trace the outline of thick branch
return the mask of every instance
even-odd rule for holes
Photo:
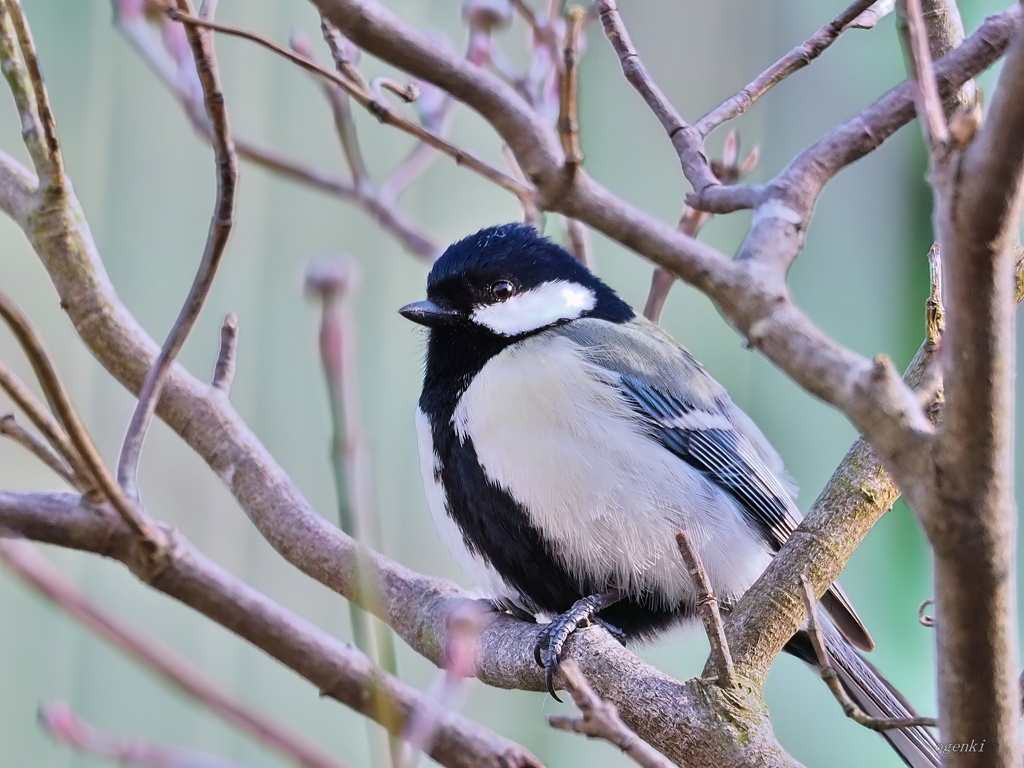
[[[145,558],[140,558],[130,529],[106,509],[83,506],[77,497],[69,494],[25,494],[0,492],[0,536],[3,528],[35,540],[88,551],[119,560],[150,586],[192,607],[269,654],[317,686],[320,692],[371,718],[375,713],[372,697],[365,695],[374,685],[381,685],[404,719],[417,707],[431,707],[430,701],[413,688],[376,668],[364,654],[319,629],[220,568],[174,531],[167,534],[172,539],[169,557],[155,570]],[[427,753],[443,765],[469,768],[476,766],[539,768],[540,763],[519,746],[450,711],[438,711],[435,738]]]
[[[937,60],[961,44],[965,35],[962,21],[956,0],[922,0],[921,4],[927,32],[929,54],[933,60]],[[954,94],[947,98],[945,104],[948,117],[958,109],[973,107],[978,101],[978,92],[975,84],[972,80],[967,82]]]
[[[973,140],[966,134],[967,148],[951,145],[933,153],[932,177],[936,195],[935,217],[945,272],[947,317],[943,359],[946,394],[944,421],[934,451],[935,490],[931,495],[915,494],[911,499],[935,552],[935,568],[940,720],[944,740],[955,741],[964,737],[986,739],[987,763],[994,766],[1020,766],[1018,674],[1014,569],[1016,520],[1012,484],[1014,254],[1020,223],[1024,158],[1024,34],[1019,28],[1010,46],[986,122]],[[967,758],[951,754],[950,765],[969,765]]]
[[[521,748],[448,711],[433,712],[430,700],[371,664],[364,655],[293,614],[229,574],[192,547],[180,534],[174,533],[169,557],[157,574],[135,551],[131,533],[119,519],[101,509],[83,506],[78,497],[68,494],[30,494],[0,492],[0,527],[37,541],[83,550],[120,560],[151,586],[196,609],[257,646],[318,686],[323,693],[372,718],[375,711],[367,692],[377,680],[405,720],[417,708],[432,715],[437,730],[429,755],[446,766],[536,767],[540,764]],[[697,764],[754,764],[771,768],[799,768],[776,744],[761,698],[742,685],[725,693],[715,683],[698,679],[681,685],[633,656],[601,629],[578,631],[568,645],[593,686],[619,709],[623,719],[639,736],[677,762],[690,758]],[[405,611],[402,626],[420,632],[422,637],[407,637],[414,648],[438,662],[446,644],[449,616],[460,611],[467,601],[452,584],[419,576],[378,557],[382,579],[393,611]],[[492,685],[543,690],[544,677],[532,658],[537,628],[504,614],[491,614],[480,632],[476,663],[476,675]],[[323,569],[344,570],[344,563],[353,559],[351,547],[339,546],[348,538],[338,533],[322,545],[307,537],[309,520],[299,509],[280,509],[278,515],[293,530],[295,546],[308,548],[309,559]]]
[[[857,438],[793,535],[730,614],[725,628],[736,665],[762,681],[775,658],[799,627],[805,616],[801,583],[806,574],[817,595],[836,580],[857,547],[880,517],[890,509],[901,493],[874,449],[862,438]],[[930,370],[936,366],[934,344],[926,341],[917,352],[905,376],[906,383],[913,387],[928,379]]]

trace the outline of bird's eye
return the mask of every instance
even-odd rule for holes
[[[490,292],[492,297],[498,301],[504,301],[511,297],[515,292],[515,286],[510,280],[498,280],[490,286]]]

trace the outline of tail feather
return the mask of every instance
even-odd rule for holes
[[[916,717],[917,713],[906,699],[878,670],[858,653],[830,621],[824,619],[821,623],[826,648],[843,687],[852,700],[869,716],[884,718],[903,718]],[[941,765],[941,754],[937,743],[929,730],[924,727],[885,730],[881,734],[910,768],[935,768]],[[787,645],[786,650],[820,670],[808,635],[801,631]]]

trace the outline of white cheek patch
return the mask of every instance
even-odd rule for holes
[[[594,308],[597,302],[596,296],[592,290],[576,283],[559,280],[544,283],[530,290],[514,296],[503,302],[475,307],[471,316],[473,321],[490,329],[496,333],[507,336],[514,336],[539,329],[561,320],[571,320]]]

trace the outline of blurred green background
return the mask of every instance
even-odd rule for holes
[[[414,569],[462,581],[434,531],[422,499],[412,424],[423,337],[394,310],[421,295],[426,271],[360,212],[341,202],[243,164],[236,226],[220,276],[181,360],[193,373],[208,377],[216,356],[220,318],[236,311],[241,327],[238,371],[232,395],[237,408],[315,507],[331,520],[337,514],[329,464],[329,417],[316,346],[317,311],[301,295],[301,276],[310,257],[341,250],[360,260],[365,279],[357,300],[359,363],[385,554]],[[210,149],[193,133],[180,108],[112,27],[110,5],[100,0],[23,0],[39,49],[72,177],[113,282],[123,300],[153,336],[164,338],[192,279],[209,224],[214,180]],[[790,280],[799,303],[828,332],[863,354],[887,353],[904,366],[921,340],[930,208],[919,130],[913,125],[841,175],[825,192]],[[50,742],[34,721],[40,701],[62,699],[103,729],[201,749],[258,767],[283,766],[282,760],[174,692],[0,570],[0,767],[101,765]],[[671,2],[622,3],[626,21],[650,71],[686,117],[696,118],[833,17],[844,4],[806,0]],[[49,548],[45,554],[107,608],[185,654],[254,707],[287,722],[355,766],[369,764],[364,721],[219,627],[138,583],[120,566],[86,555]],[[260,538],[213,475],[166,427],[156,425],[143,454],[141,485],[150,513],[179,527],[198,547],[266,593],[345,639],[351,636],[344,601],[287,566]],[[674,289],[662,322],[720,379],[778,447],[808,506],[856,435],[845,419],[805,394],[744,346],[703,296],[683,285]],[[752,180],[765,180],[811,141],[903,79],[903,64],[891,16],[873,31],[850,31],[814,65],[790,78],[736,122],[744,145],[761,144],[762,161]],[[916,621],[917,606],[930,595],[928,555],[913,519],[901,505],[883,519],[849,565],[843,581],[879,644],[872,660],[925,712],[935,711],[932,638]],[[677,220],[686,186],[662,129],[620,76],[617,62],[599,31],[592,28],[581,71],[582,138],[587,170],[617,193],[668,222]],[[334,173],[345,169],[319,86],[296,68],[245,42],[220,37],[217,50],[233,127],[238,136],[259,140]],[[113,462],[134,403],[78,342],[39,263],[14,224],[0,218],[0,284],[26,309],[45,337],[98,444]],[[883,740],[846,720],[824,686],[792,659],[781,658],[770,678],[767,696],[780,742],[808,766],[898,765]],[[474,683],[461,709],[531,749],[551,766],[627,764],[614,748],[548,729],[543,719],[563,708],[542,694],[498,691]],[[442,158],[401,200],[401,206],[442,244],[485,225],[520,216],[514,199]],[[294,27],[318,41],[318,18],[303,0],[222,0],[218,17],[284,41]],[[596,268],[631,302],[642,306],[651,270],[646,262],[595,235]],[[699,673],[707,650],[700,631],[677,632],[639,653],[669,674],[684,678]],[[466,42],[456,1],[394,0],[386,4],[417,26],[442,30],[460,51]],[[411,146],[407,138],[360,113],[356,116],[370,169],[379,180]],[[5,440],[0,443],[0,488],[29,490],[60,487],[57,479]],[[453,140],[501,164],[498,141],[477,116],[460,109],[453,125]],[[713,221],[702,237],[733,253],[750,219],[741,213]],[[27,162],[10,96],[0,93],[0,147]],[[401,677],[423,688],[436,671],[404,646],[400,648]],[[962,3],[968,30],[1000,5],[987,0]],[[29,374],[9,334],[1,333],[0,357]],[[522,26],[507,34],[522,49]],[[548,216],[548,231],[559,234],[558,219]],[[383,71],[376,62],[363,61],[365,72]],[[717,154],[724,131],[708,142]]]

